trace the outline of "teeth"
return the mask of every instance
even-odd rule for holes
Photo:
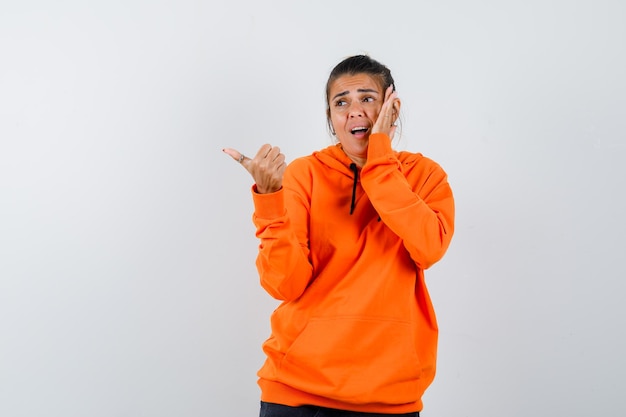
[[[354,132],[358,130],[366,130],[369,128],[365,127],[354,127],[356,128],[352,128],[351,131],[352,132]]]

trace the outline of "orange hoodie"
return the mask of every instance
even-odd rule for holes
[[[359,172],[338,144],[292,162],[285,172],[282,190],[269,194],[252,193],[256,211],[253,217],[260,243],[257,264],[262,286],[275,298],[283,301],[271,316],[272,334],[262,347],[268,358],[258,373],[263,401],[293,406],[308,404],[364,412],[387,413],[406,413],[422,410],[421,396],[435,376],[437,336],[437,323],[422,272],[443,256],[451,240],[454,224],[454,201],[446,175],[439,165],[419,154],[393,151],[388,135],[374,133],[369,139],[367,164]]]

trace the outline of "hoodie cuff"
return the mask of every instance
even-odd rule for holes
[[[368,150],[368,160],[383,157],[389,155],[393,155],[393,150],[391,146],[391,140],[387,134],[383,133],[375,133],[370,135],[369,139]]]
[[[255,216],[264,219],[274,219],[285,215],[284,197],[283,187],[275,192],[263,194],[257,193],[256,184],[251,188],[255,210]]]

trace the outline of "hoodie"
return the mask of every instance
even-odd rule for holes
[[[281,190],[268,194],[253,193],[255,211],[253,217],[260,243],[256,262],[262,287],[272,296],[282,302],[271,316],[271,335],[262,346],[267,358],[258,374],[262,401],[292,406],[309,404],[352,411],[397,414],[422,410],[422,395],[434,378],[438,329],[434,312],[424,279],[424,271],[442,257],[450,244],[454,225],[454,201],[446,174],[438,164],[420,154],[393,151],[388,135],[372,134],[369,139],[367,163],[360,169],[353,164],[338,144],[293,161],[286,169]]]

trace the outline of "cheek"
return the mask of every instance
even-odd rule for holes
[[[340,113],[336,112],[332,112],[330,118],[331,121],[333,125],[337,126],[341,124],[341,123],[345,121],[345,119]]]
[[[382,106],[376,106],[369,109],[368,110],[368,115],[371,120],[376,121],[380,113]]]
[[[380,112],[379,110],[375,110],[368,112],[368,117],[372,122],[376,122],[377,119]]]

